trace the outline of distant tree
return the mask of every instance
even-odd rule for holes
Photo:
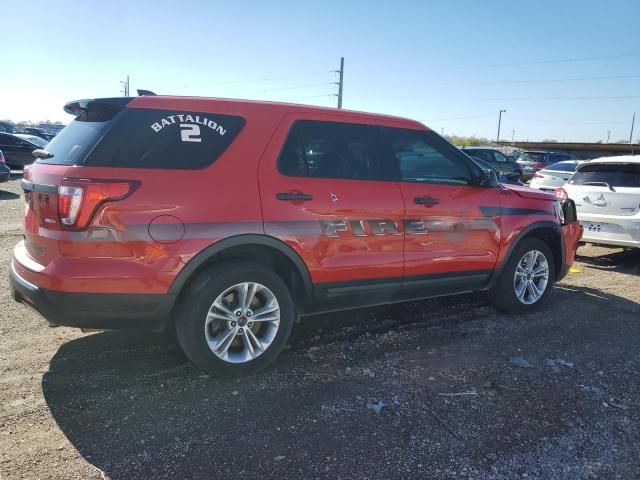
[[[470,137],[455,135],[450,135],[444,136],[452,143],[457,146],[463,147],[464,146],[470,146],[491,145],[492,141],[486,138],[479,138],[475,136],[470,136]]]
[[[543,139],[542,142],[547,143],[557,143],[558,141],[554,139]]]

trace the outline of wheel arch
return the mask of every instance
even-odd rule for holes
[[[554,262],[556,279],[560,277],[565,256],[563,236],[561,226],[556,223],[548,221],[539,221],[526,226],[518,235],[508,248],[507,252],[501,265],[494,271],[489,284],[489,289],[497,283],[508,260],[521,242],[526,238],[537,238],[545,242],[551,250],[554,256]]]
[[[302,258],[288,245],[279,239],[265,235],[251,234],[243,234],[224,239],[211,245],[192,258],[180,272],[174,281],[168,292],[177,296],[176,306],[180,303],[180,299],[190,281],[201,272],[217,263],[233,260],[253,261],[271,268],[282,277],[289,288],[297,308],[301,311],[305,311],[311,304],[313,297],[313,286],[310,274]]]

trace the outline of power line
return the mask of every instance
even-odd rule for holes
[[[605,100],[628,99],[633,99],[640,98],[640,95],[622,95],[618,96],[607,96],[575,97],[498,97],[466,98],[451,98],[447,97],[448,100],[479,101],[521,101],[519,100],[527,101],[550,100],[556,101],[559,100]],[[440,99],[444,99],[442,96]]]
[[[324,74],[333,73],[333,71],[319,71],[317,72],[311,72],[307,73],[286,75],[243,80],[224,81],[218,82],[209,82],[209,84],[214,85],[236,84],[251,83],[265,82],[282,79],[293,78],[316,76]]]
[[[515,115],[509,115],[509,118],[513,118],[536,122],[556,124],[573,124],[584,125],[615,124],[628,124],[628,121],[618,121],[620,120],[612,121],[584,122],[582,121],[564,121],[550,120],[538,119],[527,117]]]
[[[520,80],[488,80],[474,81],[452,82],[432,82],[420,83],[420,85],[444,85],[448,86],[453,85],[489,84],[504,84],[549,83],[576,81],[608,80],[611,79],[631,79],[640,78],[640,75],[614,75],[612,76],[603,76],[581,77],[564,78],[554,79],[542,79]]]
[[[608,55],[584,57],[573,57],[561,59],[550,59],[526,62],[520,62],[508,63],[481,65],[470,66],[450,67],[451,68],[498,68],[519,66],[540,65],[546,64],[565,63],[599,60],[635,57],[640,56],[640,53],[627,53],[629,54]]]

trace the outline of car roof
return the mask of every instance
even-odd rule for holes
[[[640,156],[623,155],[625,156],[617,156],[603,157],[589,160],[583,163],[593,164],[594,163],[636,163],[640,164]]]
[[[150,95],[146,96],[133,97],[127,105],[128,108],[149,108],[190,110],[207,112],[214,108],[223,113],[242,115],[243,113],[272,111],[284,114],[297,113],[316,113],[334,117],[335,120],[344,119],[344,120],[355,119],[377,122],[423,130],[429,128],[415,120],[394,116],[326,107],[287,103],[251,100],[203,97],[188,97],[178,96]]]
[[[463,146],[462,149],[484,150],[497,150],[496,148],[487,146]]]

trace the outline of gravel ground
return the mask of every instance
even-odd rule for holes
[[[149,334],[112,332],[85,334],[69,328],[49,328],[35,312],[12,301],[6,289],[0,292],[0,478],[111,479],[153,478],[436,479],[581,479],[640,478],[640,253],[583,246],[576,266],[579,270],[559,284],[551,302],[542,313],[522,316],[500,314],[479,295],[467,295],[308,318],[297,329],[286,352],[266,372],[238,380],[220,382],[198,372],[167,337]],[[0,187],[0,276],[7,279],[11,249],[19,239],[23,205],[17,177]]]

